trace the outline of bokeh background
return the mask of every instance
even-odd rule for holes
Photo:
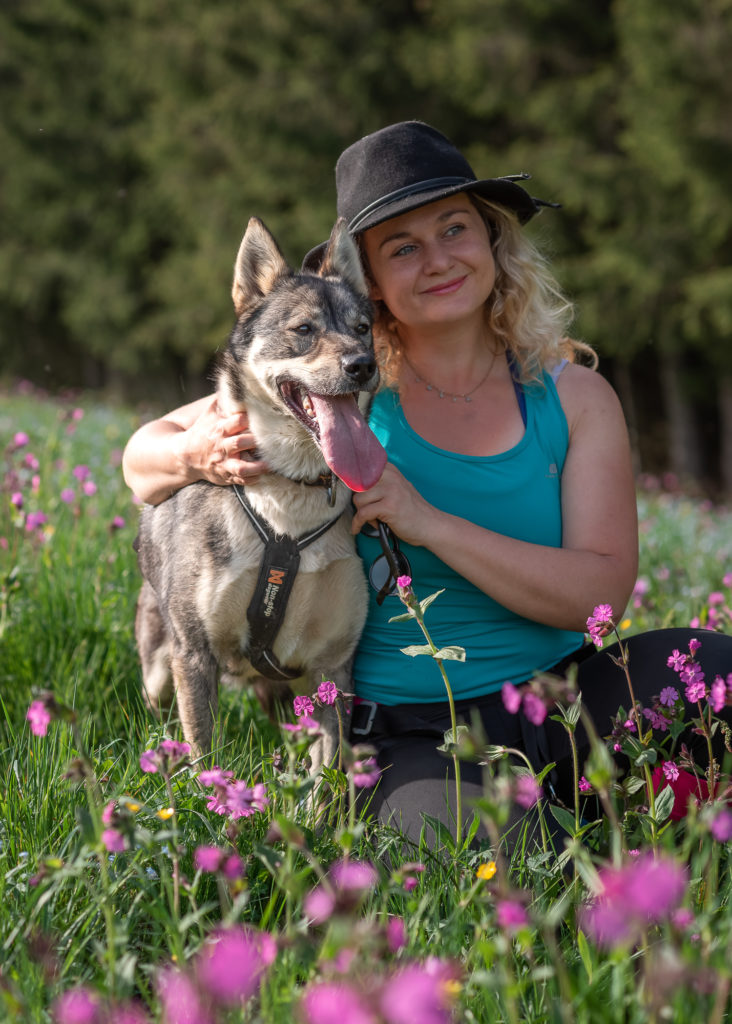
[[[436,125],[466,152],[479,177],[530,171],[532,194],[563,204],[561,211],[546,210],[527,228],[546,251],[577,307],[574,333],[597,347],[604,372],[620,394],[632,432],[638,473],[656,473],[717,498],[732,495],[732,81],[732,0],[338,0],[14,0],[3,0],[0,10],[0,377],[6,386],[21,378],[49,391],[88,388],[156,412],[205,393],[214,355],[225,343],[232,321],[229,293],[232,263],[249,216],[265,220],[293,264],[331,229],[335,208],[333,169],[339,152],[358,137],[393,121],[416,117]]]

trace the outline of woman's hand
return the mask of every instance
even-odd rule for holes
[[[253,457],[257,442],[250,430],[246,411],[223,417],[219,411],[216,396],[211,396],[203,406],[198,416],[178,436],[177,454],[182,466],[193,474],[193,479],[203,479],[215,484],[226,485],[234,484],[249,485],[255,483],[266,469],[266,463]]]
[[[353,500],[357,510],[353,520],[352,533],[357,534],[365,522],[380,520],[388,525],[400,539],[413,545],[421,545],[425,543],[432,519],[440,513],[425,500],[395,466],[388,462],[379,481],[367,491],[354,493]]]

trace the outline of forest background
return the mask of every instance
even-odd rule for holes
[[[48,390],[91,387],[155,413],[205,393],[215,352],[224,345],[233,320],[229,295],[231,268],[247,219],[256,214],[272,229],[293,265],[329,232],[335,213],[334,163],[343,146],[386,124],[413,117],[441,128],[467,154],[479,178],[530,170],[532,194],[563,204],[560,211],[545,210],[527,229],[547,253],[577,309],[574,333],[597,348],[602,370],[621,395],[634,442],[637,472],[668,472],[716,497],[732,494],[732,80],[732,0],[338,0],[3,0],[0,15],[0,375],[5,383],[23,377]]]

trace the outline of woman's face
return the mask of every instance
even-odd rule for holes
[[[372,298],[383,301],[398,322],[408,328],[427,328],[473,320],[482,326],[484,306],[494,286],[496,273],[488,230],[483,218],[465,193],[459,193],[391,219],[364,232],[363,241],[372,277]]]

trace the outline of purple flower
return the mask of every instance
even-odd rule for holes
[[[689,642],[688,647],[689,647],[689,651],[692,657],[696,654],[701,647],[701,641],[693,637]]]
[[[677,688],[670,686],[666,686],[661,691],[659,698],[659,702],[666,707],[674,707],[679,698],[679,694]]]
[[[377,1024],[377,1019],[372,1013],[363,999],[351,986],[343,982],[321,982],[310,985],[303,995],[300,1006],[305,1024]]]
[[[313,714],[314,710],[314,706],[310,698],[306,696],[298,696],[294,698],[293,704],[295,715],[298,717],[305,715],[309,716]]]
[[[24,500],[21,492],[14,492],[11,496],[11,504],[18,509],[22,509]]]
[[[55,1002],[53,1008],[53,1018],[56,1024],[97,1024],[99,1019],[98,1014],[100,1007],[98,996],[86,987],[79,987],[63,993]]]
[[[26,718],[30,723],[31,732],[37,736],[45,736],[52,717],[45,702],[40,700],[35,700],[31,704],[27,712]]]
[[[103,831],[101,837],[102,842],[106,849],[111,853],[116,853],[123,852],[127,847],[127,842],[124,836],[118,829],[112,828],[108,828]]]
[[[336,906],[336,900],[332,891],[322,886],[317,886],[306,895],[303,902],[303,906],[306,917],[315,925],[321,924],[330,918]]]
[[[143,772],[150,773],[162,772],[164,774],[170,774],[185,761],[190,753],[191,749],[189,743],[170,740],[164,740],[155,748],[144,751],[140,758],[140,766]]]
[[[407,945],[407,935],[405,923],[403,919],[399,917],[390,917],[387,923],[386,932],[387,945],[392,953],[396,953]]]
[[[679,770],[675,763],[671,761],[665,761],[662,765],[662,770],[665,777],[668,781],[676,781],[679,777]]]
[[[378,879],[378,874],[375,868],[369,862],[349,860],[342,860],[332,865],[330,873],[336,889],[342,892],[357,893],[364,893],[374,888]]]
[[[355,760],[352,767],[353,779],[354,785],[358,788],[366,788],[374,786],[379,779],[381,772],[377,763],[373,756],[369,756]]]
[[[699,680],[693,680],[689,681],[686,687],[685,692],[686,697],[689,702],[694,703],[702,700],[706,695],[706,687],[703,679]]]
[[[397,578],[397,586],[401,589],[406,589],[410,587],[412,583],[412,578],[408,575],[402,575]]]
[[[613,610],[611,606],[607,604],[595,606],[592,616],[588,617],[586,624],[588,632],[593,643],[600,649],[603,644],[603,638],[614,628],[613,615]]]
[[[431,958],[424,964],[411,964],[398,971],[385,985],[381,993],[380,1006],[384,1019],[389,1024],[448,1024],[452,1017],[450,1009],[449,983],[455,980],[455,972],[447,963]]]
[[[74,467],[71,474],[81,483],[88,479],[90,475],[90,470],[88,466],[82,464]]]
[[[40,464],[39,461],[35,455],[31,453],[27,453],[23,460],[23,465],[28,468],[34,471],[38,469]]]
[[[580,779],[578,785],[580,792],[586,792],[591,791],[592,787],[588,781],[583,775]]]
[[[208,873],[214,873],[218,871],[221,865],[224,854],[222,850],[214,846],[198,846],[194,852],[194,866],[197,870]]]
[[[97,485],[91,480],[87,480],[82,483],[82,490],[85,495],[90,497],[97,493]]]
[[[674,649],[669,657],[667,661],[667,666],[671,668],[676,672],[679,673],[689,659],[687,654],[681,654],[678,649]]]
[[[125,520],[122,516],[116,515],[112,520],[110,527],[113,531],[119,530],[124,528],[126,524]]]
[[[505,682],[501,689],[501,695],[504,706],[509,713],[516,714],[520,708],[521,702],[521,692],[510,682]]]
[[[718,713],[725,707],[727,698],[727,685],[721,675],[717,675],[711,685],[708,700],[713,712]]]
[[[709,826],[710,832],[715,840],[719,842],[726,842],[732,839],[732,813],[726,808],[720,808],[715,816],[711,821]]]
[[[317,687],[317,695],[322,704],[328,705],[332,705],[335,703],[338,693],[338,689],[332,681],[324,681]]]
[[[20,431],[15,433],[13,438],[12,445],[16,450],[25,446],[29,443],[29,436],[24,432]]]
[[[201,784],[205,786],[212,786],[214,785],[225,786],[229,780],[233,777],[233,772],[228,770],[223,770],[218,766],[214,766],[214,768],[209,770],[203,770],[198,774],[198,778]]]
[[[519,775],[515,782],[514,795],[515,802],[527,809],[533,806],[542,796],[542,787],[532,775]]]
[[[191,978],[179,970],[168,969],[158,977],[158,987],[166,1024],[214,1024],[214,1019],[209,1007],[210,1001],[208,997],[204,998]]]
[[[197,977],[202,986],[216,1002],[231,1005],[247,1000],[258,990],[266,970],[276,957],[276,941],[268,932],[258,932],[251,928],[235,927],[214,933],[214,942],[205,948],[197,963]]]
[[[522,704],[522,710],[526,717],[533,725],[538,726],[542,724],[546,718],[547,714],[547,710],[542,700],[535,693],[528,691],[523,695]]]
[[[31,532],[45,524],[47,521],[47,517],[45,513],[40,511],[27,514],[25,527],[27,532]]]
[[[497,922],[500,929],[512,932],[524,927],[528,924],[528,917],[524,906],[519,901],[503,899],[497,902],[496,910],[497,914]]]
[[[60,500],[66,504],[73,504],[76,496],[74,490],[71,488],[64,488],[60,493]]]
[[[224,803],[229,814],[233,819],[248,817],[258,812],[262,812],[269,803],[266,786],[264,783],[257,783],[251,788],[247,786],[245,782],[235,779],[226,786]]]

